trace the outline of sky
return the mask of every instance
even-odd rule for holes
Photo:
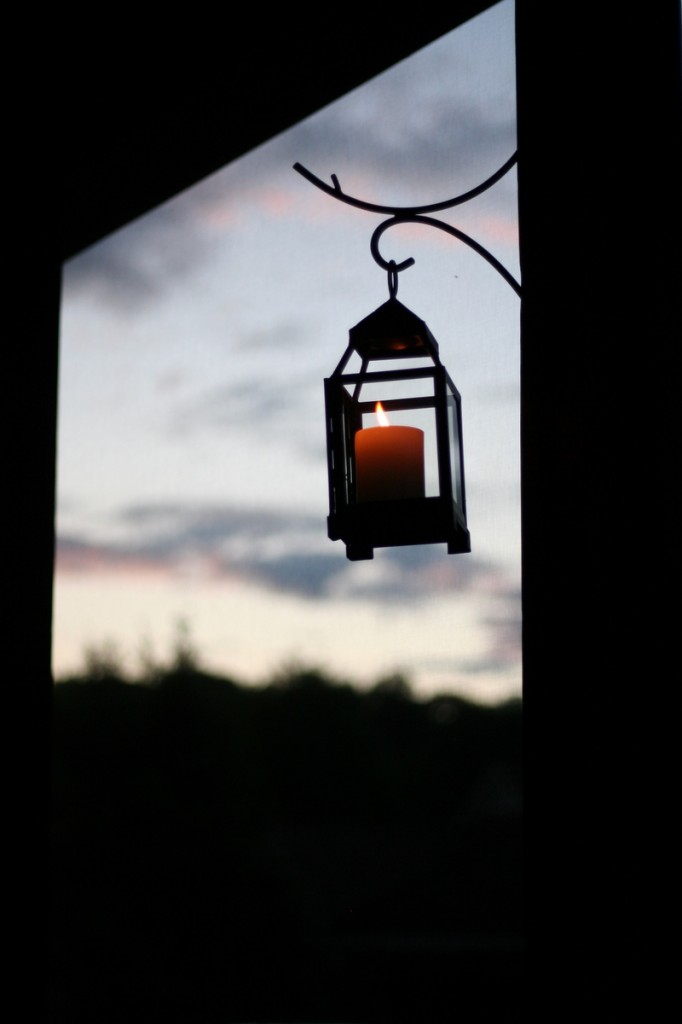
[[[382,219],[329,198],[291,169],[298,161],[326,182],[336,173],[344,191],[371,202],[405,206],[433,203],[467,191],[496,171],[515,150],[513,1],[506,0],[65,263],[63,270],[58,438],[58,493],[53,665],[57,679],[80,668],[86,648],[114,644],[132,672],[142,653],[164,659],[180,621],[186,623],[205,668],[256,684],[291,663],[310,665],[363,686],[399,671],[409,678],[417,695],[452,692],[487,703],[521,694],[519,411],[519,299],[507,283],[473,251],[439,230],[409,225],[387,231],[380,242],[384,259],[416,259],[399,277],[398,298],[428,324],[439,345],[442,360],[462,395],[468,521],[472,554],[448,556],[445,545],[376,549],[374,560],[350,563],[342,543],[328,540],[323,382],[346,348],[349,329],[389,298],[386,275],[370,257],[370,235]],[[480,198],[439,215],[489,249],[519,279],[515,170]]]

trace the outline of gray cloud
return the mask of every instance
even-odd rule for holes
[[[257,353],[268,353],[274,350],[279,351],[290,351],[302,347],[308,339],[309,327],[305,322],[279,322],[276,329],[260,330],[253,330],[244,333],[234,346],[236,351],[247,351]]]
[[[195,201],[189,193],[179,197],[97,243],[67,262],[63,273],[64,285],[70,296],[85,294],[119,312],[134,314],[166,292],[169,282],[199,272],[205,261],[212,254],[196,222]]]
[[[269,589],[282,593],[287,593],[314,600],[328,596],[335,580],[347,570],[337,552],[327,554],[301,551],[291,553],[264,560],[256,560],[244,558],[238,561],[239,567],[246,570],[250,578]]]
[[[460,658],[456,657],[421,659],[414,665],[417,669],[446,676],[494,674],[512,669],[518,669],[522,650],[522,610],[520,589],[500,578],[500,587],[497,592],[485,596],[479,618],[486,644],[483,652],[475,658]]]
[[[116,571],[132,573],[150,571],[177,576],[189,574],[248,583],[273,592],[313,601],[367,602],[385,607],[412,607],[424,613],[430,603],[452,594],[473,602],[488,643],[480,658],[465,661],[453,659],[443,664],[426,663],[415,667],[432,671],[468,675],[505,670],[518,665],[521,642],[521,605],[519,587],[496,565],[471,556],[447,556],[443,545],[376,549],[374,563],[365,563],[365,571],[347,561],[342,543],[331,544],[326,537],[326,522],[319,516],[266,509],[162,502],[131,505],[118,511],[113,524],[126,539],[100,542],[76,533],[59,535],[57,547],[57,573]]]
[[[326,540],[326,521],[317,515],[266,509],[162,502],[132,505],[118,511],[112,521],[123,540],[96,542],[84,535],[64,534],[58,538],[58,549],[64,568],[112,565],[144,564],[172,571],[189,559],[203,560],[213,574],[238,574],[268,589],[315,599],[324,596],[351,600],[358,599],[399,604],[430,600],[446,593],[470,594],[501,587],[498,568],[473,556],[447,557],[442,545],[379,549],[374,553],[379,570],[374,574],[355,574],[340,542],[333,546]],[[499,622],[507,628],[509,621],[503,617]]]
[[[494,172],[516,149],[515,123],[506,119],[486,120],[474,105],[454,98],[440,97],[417,105],[417,111],[400,133],[391,129],[390,120],[380,106],[362,121],[343,109],[327,113],[327,123],[305,125],[281,143],[281,151],[291,163],[300,162],[323,180],[328,180],[332,172],[338,173],[343,190],[353,194],[353,178],[372,176],[376,181],[377,194],[374,200],[389,204],[395,201],[386,189],[398,190],[401,203],[404,188],[419,189],[410,200],[415,203],[430,203],[443,200],[469,189]]]
[[[239,380],[212,389],[180,407],[173,410],[171,421],[171,432],[185,436],[191,431],[207,429],[222,431],[239,427],[251,431],[258,430],[260,425],[274,418],[279,419],[290,410],[292,402],[284,387],[275,380],[262,377],[253,377],[247,381]]]
[[[504,668],[517,661],[522,644],[522,609],[520,589],[512,587],[497,596],[494,606],[484,619],[490,641],[488,658],[490,668]]]
[[[320,436],[313,441],[305,427],[311,416],[318,416],[315,392],[301,387],[300,379],[295,386],[284,380],[261,375],[242,378],[205,391],[191,399],[175,403],[167,421],[167,429],[170,436],[183,439],[204,431],[214,431],[223,435],[229,432],[238,432],[241,437],[270,441],[272,437],[273,423],[280,441],[286,439],[305,455],[311,455],[317,460],[324,457],[324,437]]]
[[[232,540],[257,543],[267,539],[301,533],[306,534],[317,525],[317,518],[311,515],[293,514],[268,509],[193,503],[158,502],[134,504],[119,510],[115,518],[126,528],[131,539],[128,544],[141,550],[168,554],[190,550],[197,552],[214,551],[219,544]]]

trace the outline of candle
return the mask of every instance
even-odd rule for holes
[[[390,425],[381,405],[377,402],[376,413],[381,425],[360,430],[355,434],[356,498],[358,502],[424,497],[425,492],[424,477],[424,432],[418,428]]]

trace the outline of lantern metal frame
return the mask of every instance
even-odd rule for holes
[[[446,542],[450,553],[470,552],[470,539],[467,527],[462,438],[461,396],[439,358],[438,345],[426,324],[394,297],[349,331],[349,345],[335,371],[324,383],[325,396],[329,497],[328,534],[331,540],[343,539],[349,560],[372,559],[374,547]],[[364,400],[362,390],[366,386],[405,384],[411,380],[432,385],[429,394],[402,398],[381,397],[381,405],[387,414],[419,410],[433,410],[438,486],[438,495],[363,501],[357,499],[357,472],[355,436],[363,426],[363,416],[375,413],[375,400]],[[373,362],[408,360],[419,363],[404,369],[372,369]],[[343,373],[353,353],[360,355],[362,365],[358,373]]]
[[[297,162],[293,168],[325,193],[354,207],[390,216],[374,230],[370,245],[373,260],[388,272],[389,300],[350,330],[348,346],[332,375],[325,380],[325,397],[329,499],[328,534],[331,540],[344,540],[347,557],[352,561],[373,558],[374,548],[446,542],[449,555],[471,551],[470,536],[467,525],[462,436],[461,396],[439,358],[438,344],[425,323],[397,300],[398,273],[414,264],[412,257],[398,263],[384,260],[379,250],[379,239],[388,228],[407,222],[438,228],[468,245],[495,268],[520,297],[521,285],[489,251],[459,229],[427,214],[465,203],[497,183],[517,162],[516,152],[497,171],[477,187],[457,197],[427,206],[404,208],[371,204],[343,192],[335,174],[330,187]],[[365,385],[388,385],[411,380],[432,381],[432,394],[410,397],[387,398],[381,403],[386,412],[433,409],[435,419],[438,495],[358,500],[355,436],[363,427],[363,415],[374,411],[375,401],[362,400],[362,390]],[[374,361],[428,360],[431,365],[378,371],[369,368]],[[354,352],[362,359],[359,372],[343,373]]]

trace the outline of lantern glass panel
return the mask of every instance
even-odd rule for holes
[[[463,509],[463,486],[461,456],[461,442],[458,405],[455,396],[448,392],[447,399],[450,461],[452,478],[453,494],[458,506]]]
[[[434,382],[432,377],[419,379],[411,378],[407,379],[391,380],[390,382],[369,380],[363,384],[359,397],[364,402],[383,402],[387,400],[422,398],[433,399],[434,395]]]

